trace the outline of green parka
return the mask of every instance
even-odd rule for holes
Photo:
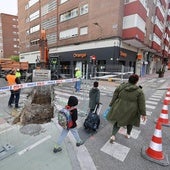
[[[90,89],[92,90],[89,91],[89,108],[94,110],[96,105],[99,104],[100,100],[100,90],[98,88],[94,87]]]
[[[145,97],[143,92],[141,88],[140,88],[136,85],[128,83],[124,83],[117,87],[114,93],[111,101],[109,105],[111,107],[110,111],[106,117],[108,121],[114,124],[116,122],[118,123],[118,127],[119,126],[133,125],[139,127],[140,123],[140,116],[143,115],[145,116],[146,114]]]

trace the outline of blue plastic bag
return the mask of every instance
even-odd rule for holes
[[[104,111],[103,115],[102,115],[105,120],[106,120],[106,118],[109,112],[111,107],[109,107]]]

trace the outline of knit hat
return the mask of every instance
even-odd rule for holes
[[[78,105],[78,101],[77,97],[73,96],[70,96],[68,100],[68,104],[67,105],[71,107],[71,106],[75,106]]]

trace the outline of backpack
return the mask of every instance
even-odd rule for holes
[[[65,129],[70,129],[68,128],[72,127],[73,123],[71,115],[71,112],[70,111],[76,108],[68,109],[66,106],[64,109],[63,107],[60,111],[59,109],[58,116],[58,124]]]

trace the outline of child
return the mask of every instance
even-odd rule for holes
[[[93,112],[96,106],[96,105],[100,103],[100,90],[98,88],[99,83],[96,81],[93,83],[93,87],[90,89],[89,94],[89,105],[90,113]]]
[[[85,143],[80,139],[79,134],[77,128],[76,120],[78,119],[78,112],[76,107],[74,106],[78,105],[78,99],[74,96],[70,96],[68,100],[67,107],[68,108],[70,109],[72,119],[73,123],[72,127],[69,129],[65,129],[63,128],[61,133],[57,141],[57,145],[54,147],[53,152],[56,153],[62,151],[61,145],[67,135],[70,130],[73,135],[77,143],[76,144],[77,148],[78,147],[83,144]]]

